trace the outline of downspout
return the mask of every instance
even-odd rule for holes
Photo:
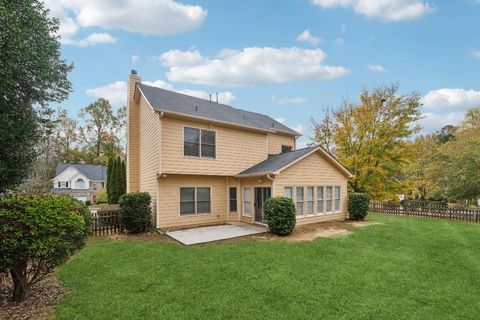
[[[159,124],[158,126],[160,139],[159,140],[159,157],[158,170],[156,182],[157,186],[156,202],[156,231],[162,235],[166,232],[162,230],[160,224],[160,180],[164,175],[162,172],[162,118],[164,117],[164,113],[163,111],[159,113]]]
[[[268,179],[272,181],[272,186],[271,190],[272,189],[271,193],[272,197],[275,195],[275,179],[273,176],[272,178],[270,174],[267,174],[266,178],[267,176],[267,180]]]

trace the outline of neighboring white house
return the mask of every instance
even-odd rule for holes
[[[106,188],[107,174],[107,167],[100,165],[70,164],[57,164],[56,175],[53,180],[53,188],[50,190],[54,193],[66,194],[84,202],[88,200],[95,203],[97,194]]]

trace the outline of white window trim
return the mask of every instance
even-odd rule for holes
[[[306,193],[305,191],[306,187],[304,186],[295,186],[295,210],[297,207],[297,188],[303,188],[303,203],[302,205],[303,209],[303,213],[301,216],[296,214],[298,213],[296,212],[295,211],[296,218],[299,219],[303,219],[307,217],[305,208],[306,204],[305,197],[306,199]]]
[[[326,210],[325,193],[326,187],[324,186],[316,186],[316,193],[315,195],[316,199],[315,203],[316,209],[316,215],[321,216],[326,214]],[[318,201],[320,201],[318,198],[318,189],[321,188],[322,188],[322,209],[320,213],[318,210]]]
[[[178,216],[183,218],[184,217],[189,217],[202,216],[211,215],[213,210],[212,209],[212,187],[210,186],[180,186],[178,190],[179,199],[178,204]],[[181,210],[180,206],[181,202],[181,189],[183,188],[193,188],[194,190],[194,213],[192,214],[181,214]],[[210,205],[210,212],[208,213],[197,213],[197,188],[209,188],[210,190],[210,199],[209,197]]]
[[[245,210],[246,206],[245,205],[245,190],[247,190],[247,189],[251,191],[251,196],[249,200],[251,212],[255,209],[252,206],[252,205],[254,201],[253,196],[254,198],[253,192],[253,188],[251,187],[245,187],[243,188],[242,189],[242,216],[247,217],[251,217],[253,216],[252,213],[248,214]]]
[[[336,186],[334,186],[333,193],[333,211],[336,213],[341,213],[342,211],[342,200],[341,202],[342,196],[342,190],[341,186]],[[339,196],[339,198],[337,199],[336,196],[335,192],[335,188],[337,188],[338,187],[340,189]],[[340,209],[336,210],[335,205],[335,201],[339,200],[339,208]]]
[[[182,125],[182,154],[183,158],[192,159],[212,160],[216,160],[217,158],[217,130],[204,128],[194,127],[186,125]],[[185,155],[185,137],[184,132],[185,134],[185,128],[200,130],[199,143],[199,156],[191,156]],[[214,157],[202,157],[201,152],[202,145],[201,140],[201,132],[202,130],[209,131],[211,131],[215,133],[215,152]]]

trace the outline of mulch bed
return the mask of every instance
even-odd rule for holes
[[[16,320],[31,319],[40,320],[51,319],[53,314],[54,308],[58,301],[67,290],[61,282],[53,276],[49,276],[40,282],[32,286],[25,300],[19,303],[13,303],[11,300],[11,293],[12,287],[11,283],[4,284],[0,284],[0,319],[9,319]]]

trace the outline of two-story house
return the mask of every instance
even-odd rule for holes
[[[88,200],[94,203],[99,192],[103,191],[106,187],[107,175],[107,167],[100,165],[72,164],[57,164],[56,171],[56,175],[53,179],[53,187],[50,192],[57,193],[66,194],[84,202]]]
[[[149,192],[152,198],[153,224],[160,229],[176,229],[194,226],[218,224],[239,221],[251,223],[264,223],[263,205],[266,199],[272,196],[289,196],[296,204],[298,224],[346,218],[347,179],[352,175],[331,155],[318,146],[296,149],[298,133],[268,116],[235,108],[209,100],[202,99],[143,84],[133,69],[128,82],[127,141],[127,192]]]

